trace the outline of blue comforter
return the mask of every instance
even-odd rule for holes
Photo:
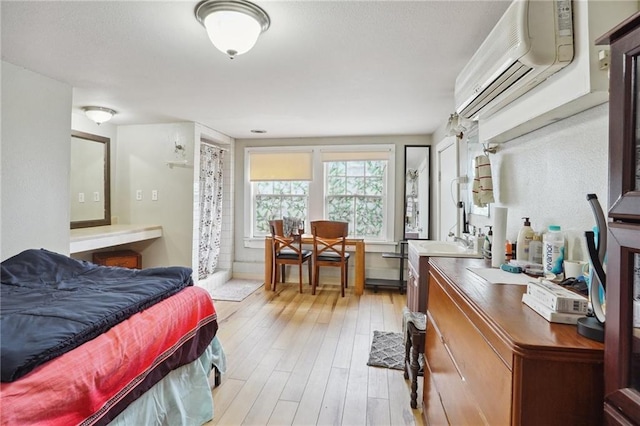
[[[41,249],[37,250],[27,250],[1,263],[0,320],[0,362],[2,382],[11,382],[23,376],[39,365],[87,342],[132,315],[174,294],[192,284],[190,268],[181,267],[152,268],[141,270],[134,270],[100,266]]]

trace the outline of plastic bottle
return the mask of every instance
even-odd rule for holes
[[[529,245],[528,261],[533,264],[538,264],[542,265],[542,237],[540,233],[534,233],[533,238]]]
[[[511,242],[507,239],[505,242],[505,260],[508,262],[512,260],[513,254],[513,247]]]
[[[529,260],[530,243],[533,239],[534,235],[534,230],[530,227],[531,224],[528,217],[523,217],[524,221],[524,225],[519,232],[517,239],[516,250],[516,259],[525,261]]]
[[[548,232],[543,235],[543,267],[545,275],[548,274],[553,274],[557,275],[563,273],[563,263],[565,256],[565,239],[560,226],[554,225],[550,225],[548,228]]]

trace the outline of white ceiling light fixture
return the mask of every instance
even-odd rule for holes
[[[232,59],[236,56],[246,53],[255,45],[260,34],[268,29],[270,25],[270,19],[267,13],[260,7],[246,0],[205,0],[196,7],[195,14],[197,19],[206,29],[210,39],[214,46]]]
[[[85,112],[86,116],[95,122],[99,125],[110,120],[117,112],[109,108],[94,106],[88,106],[83,108],[84,112]]]

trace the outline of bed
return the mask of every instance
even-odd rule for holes
[[[152,268],[137,270],[100,266],[41,249],[25,251],[2,262],[0,305],[0,367],[2,375],[0,386],[0,425],[44,424],[51,425],[111,425],[154,424],[189,425],[202,424],[213,418],[213,404],[210,387],[210,374],[213,367],[224,372],[225,364],[224,353],[216,336],[218,326],[216,314],[210,295],[203,289],[192,285],[191,269],[182,267]]]

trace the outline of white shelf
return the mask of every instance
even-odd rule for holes
[[[70,233],[70,253],[77,253],[102,248],[162,237],[162,227],[159,225],[127,225],[119,224],[104,226],[72,229]]]

